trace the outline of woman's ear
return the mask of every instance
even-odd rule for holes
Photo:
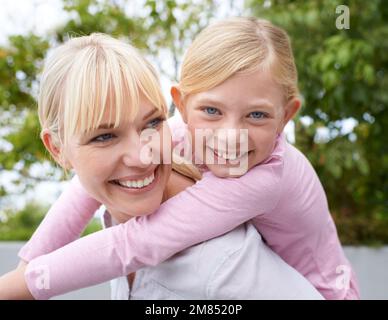
[[[187,119],[186,108],[185,108],[183,99],[181,91],[176,86],[172,86],[171,90],[170,91],[173,101],[175,105],[178,109],[182,117],[183,121],[187,124]]]
[[[64,156],[62,149],[59,142],[55,139],[53,135],[49,129],[43,129],[41,133],[41,138],[43,143],[45,147],[49,152],[50,154],[54,159],[62,168],[66,170],[71,168],[71,166]]]
[[[301,106],[301,100],[298,98],[293,98],[287,102],[284,108],[284,111],[282,125],[281,131],[283,130],[286,125],[296,114],[300,108]]]

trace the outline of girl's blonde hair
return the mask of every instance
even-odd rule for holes
[[[289,37],[285,31],[266,20],[246,17],[236,17],[220,21],[209,26],[202,30],[191,45],[186,53],[182,66],[179,88],[183,96],[208,90],[218,85],[238,72],[245,72],[268,68],[276,81],[284,90],[286,100],[299,96],[297,81],[297,73]]]
[[[90,35],[74,38],[55,49],[46,62],[41,79],[38,101],[38,108],[39,118],[42,129],[49,129],[53,142],[57,145],[66,144],[72,135],[93,130],[99,127],[105,113],[109,111],[109,123],[113,122],[116,128],[123,119],[133,119],[137,114],[139,107],[139,96],[143,95],[159,110],[166,114],[167,109],[156,72],[146,59],[132,46],[107,35],[95,33]],[[177,164],[173,157],[173,169],[178,172],[196,181],[201,178],[200,172],[193,166],[185,164]]]
[[[196,166],[192,164],[188,164],[183,162],[184,159],[175,153],[173,153],[172,156],[172,169],[180,174],[189,178],[195,182],[201,180],[202,176],[201,172],[199,170]]]

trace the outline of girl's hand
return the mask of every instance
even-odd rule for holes
[[[14,270],[0,277],[0,300],[32,300],[34,299],[27,287],[24,277],[25,270],[27,265],[26,263],[20,263],[18,267]]]

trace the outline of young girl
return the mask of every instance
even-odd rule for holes
[[[170,154],[159,146],[164,142],[167,146],[170,142],[170,134],[167,127],[163,128],[166,107],[153,71],[132,47],[104,35],[93,34],[87,37],[72,39],[55,51],[48,61],[42,78],[39,103],[39,111],[44,144],[56,160],[65,168],[73,168],[89,193],[110,209],[104,215],[106,226],[116,222],[124,222],[131,218],[152,212],[165,200],[193,183],[187,176],[195,180],[201,179],[198,170],[193,166],[172,164],[173,172],[169,164],[144,163],[139,155],[144,146],[139,141],[139,135],[151,127],[159,138],[151,147],[167,161]],[[285,263],[265,245],[252,225],[247,223],[223,236],[190,248],[156,267],[143,268],[136,275],[118,279],[113,294],[115,298],[152,299],[204,299],[247,298],[318,299],[322,298],[307,280]],[[12,273],[0,278],[0,298],[18,298],[16,283]],[[73,182],[72,192],[84,192],[76,178]],[[57,221],[59,234],[62,227],[67,231],[66,221]],[[49,287],[50,283],[45,284],[44,279],[40,285]]]
[[[355,276],[341,248],[333,221],[330,215],[325,194],[317,176],[306,158],[285,140],[282,130],[299,108],[296,70],[288,37],[285,32],[266,21],[247,18],[235,18],[217,23],[206,28],[196,39],[189,49],[182,67],[180,85],[172,90],[173,97],[190,130],[206,127],[248,129],[248,158],[249,172],[237,179],[220,179],[212,174],[223,176],[228,174],[231,163],[208,165],[210,171],[204,173],[202,180],[163,204],[155,214],[130,220],[124,224],[97,233],[74,242],[52,253],[37,257],[58,248],[55,244],[39,245],[41,241],[45,244],[56,234],[55,221],[61,221],[56,215],[71,215],[88,210],[88,219],[95,208],[84,208],[86,197],[79,196],[71,209],[62,211],[54,207],[44,225],[21,252],[20,257],[29,263],[26,274],[26,281],[35,298],[45,298],[65,292],[77,283],[77,288],[90,285],[128,274],[146,265],[155,265],[187,247],[229,231],[249,219],[264,237],[268,245],[288,263],[300,272],[328,299],[352,299],[359,297]],[[50,272],[50,288],[38,289],[34,284],[39,275],[31,271],[36,269],[44,265]],[[75,235],[67,231],[62,238],[64,243],[74,240]],[[219,151],[207,147],[205,155],[213,152],[217,158]],[[99,256],[92,255],[95,250]]]

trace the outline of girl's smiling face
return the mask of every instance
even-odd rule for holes
[[[195,134],[197,130],[211,129],[214,136],[207,140],[215,142],[203,146],[202,150],[195,150],[196,157],[204,162],[213,173],[219,177],[238,176],[243,174],[254,166],[264,161],[272,152],[278,135],[299,108],[300,102],[296,98],[286,102],[283,90],[272,78],[269,70],[257,70],[252,72],[235,74],[219,85],[209,90],[188,95],[183,101],[177,88],[172,90],[174,101],[179,108],[193,138],[193,146],[195,146]],[[235,150],[240,157],[233,161],[225,160],[219,158],[229,158],[229,155],[225,155],[225,147],[220,147],[217,142],[226,138],[219,136],[226,131],[221,129],[237,129],[237,143],[239,139],[239,129],[246,129],[247,135],[245,150],[238,143],[233,146],[228,145],[228,150]],[[240,166],[243,161],[246,165],[245,171],[240,174],[231,174],[230,169],[235,167],[238,162]]]
[[[158,130],[160,137],[159,141],[153,140],[152,150],[160,154],[160,158],[163,159],[162,150],[163,139],[168,144],[171,140],[170,132],[165,122],[165,115],[157,109],[145,97],[140,97],[139,109],[133,121],[122,120],[116,128],[109,120],[109,108],[105,113],[100,126],[95,130],[74,135],[63,149],[66,160],[78,175],[81,182],[90,195],[105,205],[110,213],[121,223],[133,216],[149,214],[155,211],[160,205],[171,170],[171,165],[161,164],[146,164],[140,155],[144,146],[140,139],[141,131],[150,128]]]

